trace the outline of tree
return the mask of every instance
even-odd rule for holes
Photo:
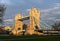
[[[58,22],[54,24],[51,26],[55,29],[53,30],[60,30],[60,22]]]

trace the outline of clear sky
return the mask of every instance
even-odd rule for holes
[[[17,13],[21,13],[23,15],[28,15],[28,11],[34,6],[37,6],[35,7],[41,11],[41,20],[45,21],[47,23],[51,24],[57,21],[60,21],[60,0],[0,0],[0,4],[1,3],[5,4],[7,8],[6,9],[4,17],[5,21],[7,21],[12,22],[14,18],[14,17]]]

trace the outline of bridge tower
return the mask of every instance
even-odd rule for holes
[[[35,8],[37,7],[33,7],[30,11],[29,14],[30,12],[30,26],[28,30],[26,31],[31,35],[35,33],[35,29],[38,28],[40,31],[40,11]]]
[[[23,27],[23,22],[18,20],[18,19],[22,18],[22,15],[21,14],[17,14],[15,17],[15,26],[13,32],[12,30],[13,34],[18,35],[22,35],[23,34],[22,29],[23,31],[22,25]]]

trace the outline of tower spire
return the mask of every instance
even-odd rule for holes
[[[35,4],[33,8],[36,8]]]

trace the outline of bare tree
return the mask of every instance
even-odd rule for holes
[[[53,30],[60,30],[60,22],[56,22],[56,23],[51,26],[55,29]]]
[[[4,12],[6,8],[5,6],[6,5],[0,4],[0,22],[1,24],[3,22],[3,18]]]

